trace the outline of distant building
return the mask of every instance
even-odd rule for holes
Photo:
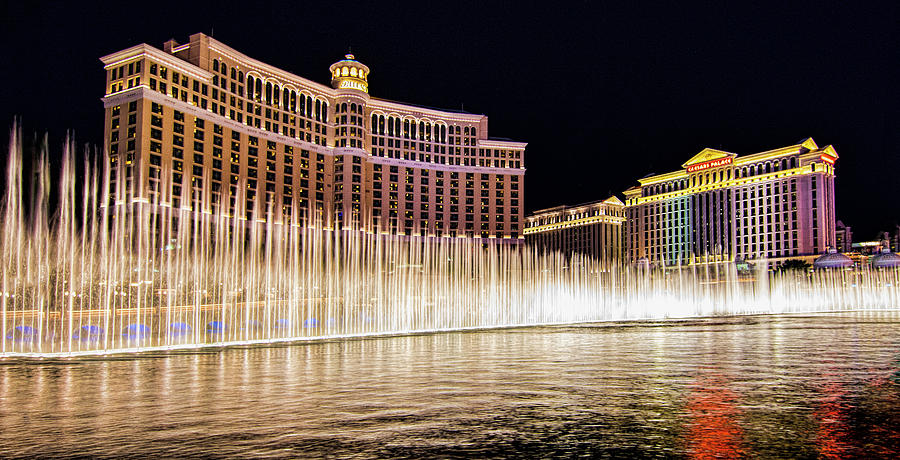
[[[835,225],[835,247],[839,252],[846,253],[852,251],[852,236],[853,234],[850,226],[845,226],[842,221],[838,220]]]
[[[900,225],[894,227],[894,233],[884,232],[884,236],[888,241],[890,250],[894,252],[900,252]]]
[[[183,45],[170,40],[160,49],[143,43],[102,57],[105,74],[105,141],[110,166],[122,167],[127,184],[112,184],[113,189],[126,190],[126,202],[154,204],[206,214],[223,214],[241,219],[283,223],[294,217],[322,219],[328,226],[393,229],[403,234],[504,239],[512,244],[522,242],[525,143],[488,137],[488,116],[401,103],[369,95],[369,68],[348,54],[321,73],[331,84],[321,84],[251,57],[199,32]]]
[[[852,242],[851,248],[853,251],[865,255],[875,255],[887,251],[896,252],[900,251],[900,226],[897,226],[893,234],[887,231],[878,232],[877,239],[869,241]]]
[[[873,256],[881,253],[885,250],[890,250],[890,242],[886,239],[878,239],[880,240],[862,241],[854,242],[851,246],[851,251],[864,256]]]
[[[611,197],[605,200],[574,206],[560,206],[538,211],[526,217],[524,234],[526,244],[536,248],[545,253],[555,251],[567,254],[580,254],[589,256],[608,265],[621,262],[623,254],[623,241],[624,203],[616,197]]]
[[[820,147],[810,138],[797,144],[763,152],[742,156],[733,153],[707,148],[690,159],[678,170],[639,179],[639,185],[625,191],[626,219],[626,260],[633,262],[646,258],[652,264],[674,265],[742,261],[765,258],[772,262],[799,257],[810,259],[835,246],[834,182],[837,153],[832,146]]]

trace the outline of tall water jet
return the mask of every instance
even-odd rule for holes
[[[27,192],[22,185],[22,146],[20,130],[12,129],[5,194],[0,212],[2,287],[2,356],[64,356],[291,341],[327,338],[598,321],[741,314],[895,308],[900,294],[899,271],[866,269],[774,274],[761,269],[752,277],[738,274],[731,263],[651,270],[648,266],[611,266],[579,255],[545,254],[497,240],[399,235],[375,228],[331,227],[324,217],[278,221],[270,207],[253,209],[248,218],[242,197],[233,216],[218,205],[202,206],[208,213],[191,209],[192,197],[183,194],[177,207],[161,200],[171,189],[164,181],[153,202],[131,196],[124,168],[100,167],[85,159],[79,185],[73,142],[66,142],[57,179],[51,181],[45,146],[37,160],[36,186]],[[50,183],[58,184],[59,201],[53,213],[49,209]]]

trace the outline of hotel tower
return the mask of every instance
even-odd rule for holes
[[[565,255],[578,254],[590,257],[601,263],[601,267],[608,268],[621,263],[623,255],[623,244],[622,229],[625,218],[624,203],[614,196],[605,200],[573,206],[559,206],[537,211],[527,216],[524,231],[526,244],[543,253],[559,252]]]
[[[821,254],[835,245],[834,187],[836,152],[832,146],[820,147],[810,138],[795,145],[743,156],[719,150],[707,148],[690,159],[677,171],[641,178],[638,185],[625,191],[626,260],[633,262],[645,260],[658,265],[678,265],[767,259],[771,261]]]
[[[162,50],[142,44],[102,57],[106,78],[104,103],[106,146],[110,165],[124,171],[128,200],[207,213],[222,213],[260,221],[316,218],[335,228],[391,229],[403,234],[504,239],[516,244],[522,240],[524,199],[524,143],[488,137],[488,117],[464,112],[433,109],[372,97],[369,93],[369,68],[350,55],[330,66],[330,87],[251,58],[204,34],[193,34],[188,43],[165,42]]]

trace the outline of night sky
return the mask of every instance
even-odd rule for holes
[[[693,7],[680,2],[662,8],[655,4],[604,5],[596,1],[526,7],[527,2],[366,2],[357,7],[346,2],[292,2],[281,5],[250,1],[206,3],[120,2],[105,4],[5,2],[2,10],[3,66],[0,88],[0,121],[10,127],[14,116],[22,116],[26,134],[49,132],[53,151],[58,152],[67,129],[73,129],[79,143],[101,144],[104,75],[99,57],[143,42],[159,48],[170,37],[184,44],[191,33],[204,32],[249,56],[327,85],[328,67],[351,48],[357,59],[371,67],[370,92],[375,97],[489,115],[490,136],[526,141],[526,210],[591,201],[619,194],[646,174],[672,171],[706,146],[746,154],[793,144],[811,135],[821,147],[832,143],[841,157],[837,164],[837,217],[853,227],[855,240],[874,238],[875,232],[897,224],[900,216],[900,90],[900,9],[896,2],[874,3],[783,2],[775,6],[749,1],[743,7],[715,1]]]

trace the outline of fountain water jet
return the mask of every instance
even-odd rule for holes
[[[644,266],[609,266],[581,256],[542,255],[529,248],[493,240],[485,244],[473,239],[399,235],[374,230],[328,227],[320,217],[282,221],[256,207],[248,219],[242,195],[233,216],[210,201],[208,189],[198,203],[183,195],[179,201],[198,207],[174,206],[172,196],[157,192],[154,199],[131,194],[125,169],[85,163],[79,201],[73,143],[66,143],[58,183],[59,202],[55,214],[49,212],[51,178],[45,148],[39,157],[33,195],[24,194],[21,134],[13,128],[10,144],[7,180],[0,229],[0,298],[1,356],[68,356],[349,337],[599,321],[748,314],[894,308],[900,295],[898,269],[772,274],[761,271],[754,277],[739,276],[732,265],[651,270]]]

